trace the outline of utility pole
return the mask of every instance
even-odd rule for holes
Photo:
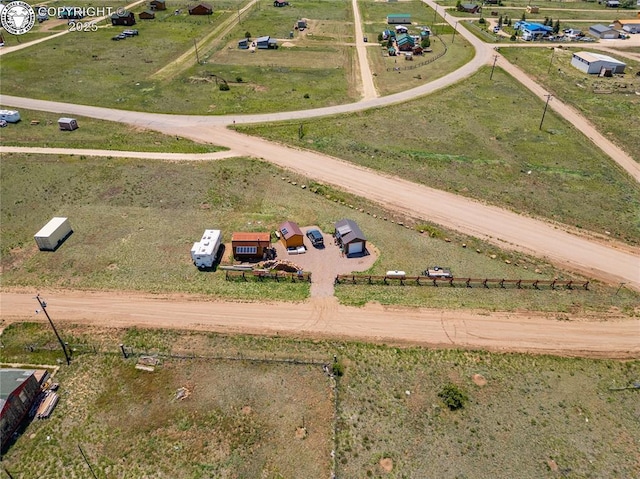
[[[613,295],[617,296],[621,288],[626,284],[625,282],[621,282],[615,294]]]
[[[81,454],[91,473],[94,478],[94,479],[98,479],[90,464],[83,451],[79,444],[78,443],[78,448]]]
[[[52,328],[60,344],[65,356],[67,364],[68,366],[70,363],[70,357],[67,351],[65,344],[62,340],[49,315],[46,309],[47,303],[40,298],[38,293],[36,297]]]
[[[490,76],[490,80],[492,79],[495,67],[498,57],[498,55],[494,55],[494,61],[492,67]]]
[[[193,39],[195,51],[196,54],[197,64],[200,64],[198,49],[196,40],[195,38]]]
[[[452,36],[452,44],[454,43],[456,31],[457,29],[458,22],[456,22]]]
[[[552,95],[550,94],[546,94],[548,95],[545,95],[547,99],[545,105],[542,116],[539,128],[539,130],[541,130],[549,102],[552,97]]]
[[[552,53],[549,64],[548,68],[547,73],[549,73],[551,68],[552,62],[554,58],[555,52],[555,47],[552,48]]]

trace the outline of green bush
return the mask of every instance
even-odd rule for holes
[[[344,365],[340,362],[339,361],[333,363],[332,370],[333,374],[337,377],[342,377],[344,374]]]
[[[219,90],[222,91],[229,91],[230,89],[229,85],[226,83],[221,83],[219,86]]]
[[[453,411],[459,409],[463,408],[465,404],[468,400],[467,394],[463,391],[456,385],[452,383],[448,383],[450,384],[445,385],[438,395],[443,401],[448,408]]]

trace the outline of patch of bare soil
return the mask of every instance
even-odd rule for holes
[[[393,462],[391,458],[381,458],[379,462],[380,467],[382,468],[384,472],[389,473],[392,471],[393,467]]]
[[[307,434],[307,432],[306,428],[302,427],[298,427],[296,430],[295,437],[296,439],[301,440],[305,438]]]
[[[474,374],[472,377],[473,382],[478,386],[482,387],[486,385],[487,383],[487,381],[485,377],[480,374]]]
[[[251,407],[247,405],[242,408],[241,411],[243,415],[247,415],[251,414],[252,410],[252,408]]]

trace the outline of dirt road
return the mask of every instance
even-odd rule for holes
[[[197,297],[139,295],[132,293],[95,293],[66,291],[62,292],[40,292],[48,304],[48,311],[58,325],[67,322],[116,327],[130,326],[183,329],[237,333],[344,338],[370,341],[455,347],[480,348],[501,351],[514,351],[617,358],[640,357],[640,320],[575,322],[557,319],[551,315],[528,313],[479,313],[467,311],[408,310],[387,308],[376,305],[363,308],[352,308],[338,305],[335,298],[318,298],[304,303],[290,304],[275,304],[210,302]],[[41,314],[35,315],[37,304],[32,293],[3,292],[2,297],[2,317],[6,325],[14,321],[47,321]]]
[[[357,0],[352,0],[352,6],[354,18],[355,34],[355,42],[359,64],[363,94],[363,100],[367,100],[378,97],[375,87],[367,56],[367,45],[364,41],[364,37],[359,9]]]

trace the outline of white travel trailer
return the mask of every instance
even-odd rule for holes
[[[20,119],[20,115],[18,111],[12,110],[0,110],[0,120],[4,120],[8,122],[9,123],[16,123],[21,120]]]
[[[54,217],[39,231],[33,236],[38,246],[41,251],[53,251],[73,232],[67,217]]]
[[[193,244],[191,251],[191,257],[195,265],[199,268],[211,268],[215,262],[221,243],[221,230],[205,230],[203,235],[200,241]]]

